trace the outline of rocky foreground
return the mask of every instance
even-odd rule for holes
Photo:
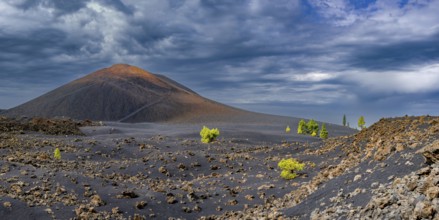
[[[347,219],[439,219],[439,118],[427,116],[384,119],[357,134],[331,138],[322,142],[317,138],[291,138],[283,135],[285,141],[262,131],[249,134],[248,130],[242,128],[232,131],[238,136],[242,135],[251,138],[238,138],[224,135],[216,142],[209,144],[201,144],[197,132],[168,136],[156,133],[128,136],[118,127],[103,126],[90,122],[77,122],[69,120],[48,120],[44,119],[20,120],[0,119],[0,183],[0,216],[6,219],[171,219]],[[294,157],[305,163],[306,167],[296,179],[287,181],[280,178],[277,164],[281,159]],[[55,147],[61,150],[62,160],[52,158]],[[97,126],[88,128],[85,136],[81,126]]]

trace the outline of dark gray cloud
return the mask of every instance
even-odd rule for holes
[[[55,0],[57,1],[49,0],[26,0],[24,1],[15,3],[16,7],[27,11],[31,11],[38,7],[42,7],[52,9],[54,9],[56,14],[61,16],[67,14],[76,12],[85,7],[87,3],[94,1],[90,0],[77,0],[73,1],[69,0]],[[98,2],[107,6],[113,7],[115,9],[123,12],[129,14],[133,14],[133,8],[129,7],[122,2],[118,0],[101,0],[96,2]]]
[[[361,1],[291,0],[267,1],[263,0],[201,1],[156,0],[146,1],[122,0],[81,0],[77,1],[31,0],[14,1],[4,0],[0,5],[0,108],[10,108],[81,76],[114,63],[128,63],[175,79],[208,98],[247,109],[285,115],[315,118],[339,123],[338,117],[344,113],[354,118],[362,114],[373,121],[385,116],[412,114],[434,114],[439,104],[436,100],[438,96],[439,70],[439,30],[437,26],[439,3],[435,1],[365,0]]]
[[[421,39],[396,42],[390,44],[382,45],[377,44],[375,45],[365,45],[356,49],[360,50],[348,59],[347,63],[350,63],[353,68],[361,68],[374,71],[381,70],[396,70],[394,69],[404,70],[405,68],[417,63],[421,64],[436,63],[439,59],[439,32],[432,35]]]

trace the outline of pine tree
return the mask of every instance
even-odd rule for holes
[[[359,120],[358,118],[358,126],[360,129],[364,129],[365,127],[365,121],[363,116],[360,116]]]
[[[62,159],[61,158],[61,153],[59,148],[56,148],[54,151],[54,158],[58,160]]]
[[[328,132],[324,123],[323,122],[322,127],[320,131],[320,135],[319,133],[320,138],[325,139],[328,137]]]
[[[343,126],[344,126],[348,125],[346,123],[346,115],[344,113],[343,118]]]
[[[300,121],[298,125],[297,133],[300,134],[306,133],[306,130],[305,131],[303,130],[307,128],[306,127],[306,123],[303,119],[301,120]]]
[[[311,119],[311,121],[310,119],[306,125],[307,129],[307,133],[312,135],[312,137],[315,132],[315,135],[313,136],[316,136],[319,130],[319,126],[317,122],[315,120]]]

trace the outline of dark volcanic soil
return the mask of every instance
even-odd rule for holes
[[[219,140],[210,144],[202,144],[198,133],[203,124],[159,124],[147,123],[137,124],[107,123],[103,126],[92,126],[80,128],[85,135],[75,134],[49,135],[43,133],[44,129],[31,129],[7,123],[0,127],[16,127],[0,134],[0,199],[0,216],[4,219],[130,219],[166,219],[170,218],[191,219],[269,218],[330,219],[359,217],[368,213],[360,209],[369,203],[379,185],[387,183],[426,166],[421,155],[414,152],[438,139],[439,119],[431,117],[408,118],[386,119],[355,135],[340,137],[336,136],[353,134],[353,130],[329,125],[328,130],[333,138],[323,141],[319,139],[295,134],[295,126],[290,125],[293,133],[285,134],[285,125],[275,120],[268,120],[261,123],[227,123],[205,124],[210,127],[219,127],[221,134]],[[277,164],[281,159],[294,157],[307,165],[298,178],[288,181],[280,178]],[[55,160],[52,155],[56,146],[61,149],[62,160]],[[86,124],[71,121],[62,123],[73,128]],[[51,127],[51,132],[63,128]]]

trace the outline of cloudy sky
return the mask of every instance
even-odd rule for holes
[[[116,63],[128,63],[156,73],[163,74],[191,88],[205,97],[237,107],[260,112],[317,119],[341,124],[342,115],[346,114],[351,125],[355,125],[359,116],[364,115],[368,125],[382,117],[425,114],[439,115],[439,1],[435,0],[189,0],[76,0],[0,0],[0,108],[7,109],[27,101],[79,77]]]

